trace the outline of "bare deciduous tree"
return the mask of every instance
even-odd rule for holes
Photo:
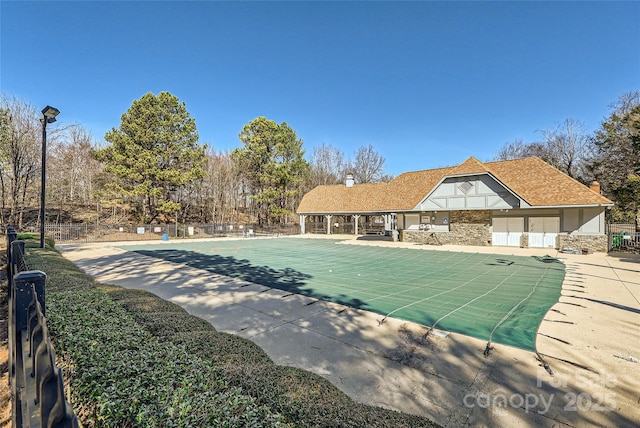
[[[206,210],[203,214],[205,217],[215,223],[225,223],[229,221],[238,221],[234,216],[241,204],[241,179],[240,174],[229,153],[210,151],[207,155],[207,161],[206,174],[203,180],[203,185],[206,190],[203,195]]]
[[[374,149],[372,145],[365,146],[362,146],[357,149],[354,160],[350,163],[349,170],[357,183],[369,183],[380,182],[385,175],[383,167],[384,167],[385,159],[378,153]]]
[[[310,163],[311,170],[310,183],[311,188],[321,185],[327,185],[338,184],[344,180],[345,170],[347,163],[345,160],[344,153],[331,145],[325,145],[324,143],[319,147],[314,147]]]
[[[512,142],[507,144],[500,149],[498,153],[493,159],[498,161],[516,159],[535,156],[545,160],[548,156],[546,147],[541,143],[526,143],[519,139],[517,139]]]
[[[585,171],[586,164],[593,147],[590,141],[589,136],[583,124],[575,119],[567,119],[547,130],[540,131],[543,136],[543,142],[526,143],[518,139],[502,147],[494,159],[499,160],[505,160],[536,156],[570,176],[579,180],[590,180]]]
[[[34,207],[38,205],[39,186],[37,184],[40,172],[41,134],[41,126],[38,119],[39,115],[37,109],[21,99],[2,94],[0,101],[0,109],[2,113],[1,139],[0,148],[0,170],[2,177],[0,184],[0,194],[2,198],[0,221],[4,224],[16,224],[19,228],[23,226],[25,210],[29,207]]]
[[[101,171],[101,163],[95,160],[92,155],[96,147],[90,132],[79,124],[73,124],[62,129],[48,149],[48,165],[47,169],[48,181],[48,193],[55,202],[58,208],[57,220],[60,221],[66,217],[65,210],[72,212],[78,208],[90,209],[95,201],[94,191],[96,182],[96,177]]]
[[[548,130],[541,131],[544,137],[544,144],[547,150],[548,157],[546,161],[573,178],[588,180],[588,177],[584,177],[585,165],[587,158],[591,151],[591,145],[589,137],[584,124],[574,119],[565,119],[563,122]]]

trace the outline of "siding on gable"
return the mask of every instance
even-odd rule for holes
[[[418,209],[423,210],[454,209],[458,210],[475,209],[511,209],[519,207],[519,201],[516,197],[509,193],[507,189],[487,174],[483,175],[466,177],[457,177],[447,178],[433,190],[427,199],[420,204]]]

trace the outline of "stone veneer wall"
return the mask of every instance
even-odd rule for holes
[[[449,232],[435,232],[427,230],[401,230],[400,241],[427,244],[443,244],[477,246],[491,246],[490,219],[490,211],[453,211],[450,213]],[[434,237],[434,233],[437,240]]]
[[[492,246],[492,237],[490,231],[490,211],[451,211],[450,216],[449,232],[435,232],[427,230],[400,230],[400,241],[425,244],[443,244],[477,246]],[[559,234],[556,241],[556,249],[571,248],[581,251],[585,250],[589,252],[608,252],[608,239],[606,235],[589,235]],[[520,243],[520,248],[526,248],[530,245],[528,233],[523,233]]]
[[[589,252],[608,252],[608,237],[605,235],[586,235],[564,234],[559,234],[557,240],[560,251],[564,248],[571,248],[577,250],[586,250]]]

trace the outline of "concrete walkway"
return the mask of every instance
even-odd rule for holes
[[[391,246],[427,250],[479,252],[505,254],[558,256],[566,263],[567,271],[561,299],[546,316],[538,335],[538,350],[554,372],[553,378],[542,367],[535,354],[497,344],[487,358],[482,355],[487,342],[457,334],[441,332],[424,337],[427,328],[390,317],[380,325],[380,315],[221,276],[205,271],[128,252],[118,248],[131,243],[72,245],[57,246],[63,255],[101,282],[150,291],[207,320],[219,330],[246,337],[261,346],[276,363],[307,369],[326,378],[357,401],[426,416],[446,427],[473,426],[559,427],[564,426],[640,426],[640,346],[640,258],[601,255],[560,255],[553,251],[494,247],[422,246],[384,241],[356,240],[350,235],[341,244]]]

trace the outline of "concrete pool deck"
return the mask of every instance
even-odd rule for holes
[[[476,252],[533,256],[552,255],[564,260],[567,271],[560,300],[547,314],[538,332],[538,351],[554,372],[553,378],[541,365],[534,353],[497,344],[488,357],[482,356],[487,342],[458,334],[442,332],[425,337],[426,327],[390,317],[381,325],[381,315],[214,274],[210,272],[127,252],[121,247],[141,242],[62,245],[57,246],[63,255],[101,282],[130,288],[143,289],[182,306],[189,312],[210,322],[216,329],[246,337],[261,346],[276,363],[303,368],[323,376],[357,401],[428,417],[444,426],[639,426],[640,419],[640,347],[640,258],[599,254],[580,255],[558,254],[555,250],[494,247],[429,246],[377,240],[360,240],[345,235],[344,245],[370,245],[444,251]]]

